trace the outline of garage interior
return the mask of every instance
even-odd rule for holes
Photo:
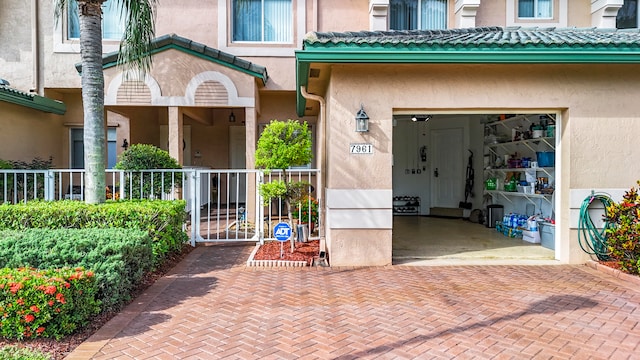
[[[554,194],[556,168],[555,159],[557,115],[552,113],[510,114],[432,114],[426,111],[402,111],[395,114],[393,120],[393,240],[392,255],[394,264],[438,265],[456,263],[476,264],[481,263],[555,263]]]

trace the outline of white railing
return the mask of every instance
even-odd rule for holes
[[[273,227],[279,222],[288,222],[288,216],[283,200],[275,199],[265,205],[258,191],[260,184],[283,179],[284,173],[280,171],[265,173],[259,170],[234,169],[230,170],[188,169],[168,169],[135,171],[107,170],[105,196],[109,199],[144,199],[186,200],[186,209],[190,216],[190,220],[187,225],[190,232],[192,245],[198,242],[242,241],[263,241],[273,239]],[[16,204],[34,200],[84,200],[85,196],[84,170],[72,169],[51,169],[49,170],[0,170],[0,203]],[[304,209],[315,208],[317,170],[287,170],[287,180],[293,182],[304,182],[310,184],[308,189],[312,198],[306,199],[306,203],[298,209],[294,217],[301,220],[305,217],[303,213]],[[312,239],[319,237],[319,233],[312,228],[317,219],[304,227],[306,232],[304,236]],[[297,237],[302,236],[302,228],[294,228]]]

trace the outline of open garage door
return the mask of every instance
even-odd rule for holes
[[[394,116],[393,151],[394,156],[393,177],[394,222],[393,229],[393,263],[421,262],[430,263],[446,261],[490,262],[505,261],[555,261],[555,239],[549,239],[549,233],[540,233],[540,227],[553,226],[555,195],[555,154],[556,145],[555,128],[559,119],[553,114],[540,113],[530,114],[428,114],[417,111],[416,115],[401,114]],[[471,209],[465,209],[460,206],[464,201],[469,165],[473,168],[473,186],[468,192]],[[501,210],[497,224],[487,226],[488,208]],[[469,151],[476,155],[469,164]],[[528,219],[535,219],[535,226],[529,226]]]

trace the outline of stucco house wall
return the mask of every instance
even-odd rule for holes
[[[63,126],[60,115],[44,114],[39,111],[8,103],[0,103],[0,135],[0,144],[12,144],[0,147],[0,159],[6,160],[31,162],[36,157],[46,161],[52,156],[54,168],[64,165],[62,149],[59,145],[59,138],[54,135],[63,133]]]
[[[392,116],[395,109],[420,109],[430,113],[458,111],[471,111],[480,114],[503,112],[555,112],[560,114],[561,132],[560,162],[561,174],[556,174],[560,207],[555,210],[560,242],[557,255],[562,262],[578,263],[588,259],[577,244],[575,230],[569,230],[569,197],[571,189],[593,188],[626,188],[637,181],[637,169],[629,164],[637,147],[635,136],[640,130],[640,124],[635,117],[640,111],[636,100],[640,92],[634,85],[640,78],[638,65],[405,65],[390,67],[375,65],[333,65],[331,85],[327,93],[329,143],[327,185],[328,220],[334,219],[332,215],[345,211],[339,203],[332,209],[338,190],[364,191],[364,197],[385,204],[378,209],[370,207],[366,210],[347,209],[352,215],[361,214],[351,231],[333,227],[332,222],[327,223],[332,240],[329,244],[333,265],[359,264],[384,265],[391,263],[391,257],[372,258],[372,253],[385,254],[390,242],[391,196],[385,202],[383,198],[391,189],[391,146]],[[363,135],[354,131],[354,115],[362,102],[371,119],[369,133]],[[349,155],[350,142],[366,142],[374,144],[374,155]],[[366,217],[377,223],[378,229],[373,230]]]

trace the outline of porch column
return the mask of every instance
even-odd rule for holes
[[[169,145],[168,147],[170,156],[177,160],[180,165],[184,165],[183,152],[183,115],[179,108],[180,107],[168,107],[168,141]]]
[[[245,124],[246,154],[246,169],[255,169],[255,156],[256,146],[258,139],[258,130],[256,108],[250,107],[252,108],[245,108]]]
[[[245,165],[246,169],[255,169],[255,154],[258,137],[257,138],[258,130],[256,108],[254,107],[245,108],[245,144],[246,152]],[[257,193],[257,185],[255,176],[247,174],[247,182],[248,192],[246,196],[246,209],[258,209],[256,208],[262,204],[257,204],[256,197],[252,195]],[[247,213],[247,219],[251,222],[257,222],[256,215],[253,211],[252,212]]]

